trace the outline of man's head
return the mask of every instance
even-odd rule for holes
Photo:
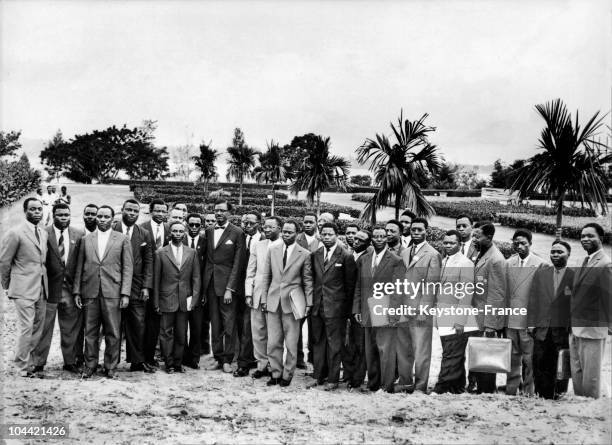
[[[387,244],[391,247],[395,247],[400,241],[403,228],[401,223],[397,220],[391,220],[387,222],[385,227],[387,236]]]
[[[354,223],[349,223],[345,228],[345,238],[348,245],[352,248],[354,243],[354,236],[358,233],[359,229],[358,225]]]
[[[67,204],[63,203],[59,203],[54,205],[52,209],[53,221],[54,226],[60,230],[65,230],[70,224],[71,215],[70,208]]]
[[[62,186],[60,190],[61,190],[62,195],[66,195],[67,191],[67,187],[66,186]]]
[[[187,225],[187,230],[190,237],[194,238],[199,235],[202,227],[202,218],[200,214],[196,213],[192,213],[187,215],[186,221]]]
[[[321,240],[324,246],[328,249],[335,245],[337,241],[338,229],[335,223],[325,223],[320,227],[320,232]]]
[[[23,204],[24,213],[25,213],[26,220],[35,225],[39,223],[42,218],[43,209],[42,202],[38,198],[30,197],[25,200]]]
[[[360,253],[366,250],[371,244],[372,236],[370,232],[363,229],[358,231],[354,238],[353,247],[355,252]]]
[[[168,210],[168,206],[163,200],[159,199],[154,199],[150,202],[149,207],[151,218],[156,224],[160,224],[165,222],[167,216]]]
[[[204,229],[213,228],[216,222],[215,214],[213,213],[206,213],[204,217]]]
[[[448,256],[454,255],[459,251],[460,247],[460,236],[458,230],[450,230],[445,233],[443,240],[443,245],[445,253]]]
[[[415,213],[410,210],[405,210],[400,216],[399,220],[402,226],[402,235],[405,236],[410,236],[410,226],[414,218],[416,218],[416,217]]]
[[[214,208],[215,218],[218,225],[223,226],[227,222],[229,217],[232,210],[232,205],[225,199],[218,199],[215,203]]]
[[[467,242],[470,240],[472,233],[472,221],[470,217],[466,215],[461,215],[456,218],[456,229],[459,233],[461,242]]]
[[[53,187],[52,185],[48,185],[47,188],[47,192],[49,195],[53,193]]]
[[[181,244],[185,234],[185,226],[183,220],[179,221],[174,221],[170,222],[169,231],[170,229],[171,240],[172,244],[177,246]]]
[[[378,225],[373,228],[372,233],[372,244],[374,248],[377,253],[381,251],[386,247],[387,243],[387,232],[385,227],[381,225]]]
[[[418,245],[426,240],[426,232],[428,228],[428,221],[424,218],[414,218],[411,224],[411,229],[410,227],[411,234],[411,238],[414,243]]]
[[[602,226],[598,224],[593,222],[594,223],[589,223],[583,226],[580,240],[583,248],[589,255],[601,249],[604,236],[604,230]]]
[[[175,203],[173,207],[173,209],[177,209],[182,211],[183,213],[183,218],[185,218],[187,216],[188,212],[187,205],[183,203]]]
[[[245,234],[251,236],[255,235],[259,230],[260,223],[261,217],[258,213],[254,212],[250,212],[243,215],[241,220],[242,228]]]
[[[279,238],[283,224],[282,219],[277,216],[271,216],[266,219],[263,227],[263,231],[266,238],[272,241],[276,241]]]
[[[176,222],[184,222],[184,215],[182,210],[180,209],[172,209],[170,213],[168,221],[169,223]]]
[[[551,262],[556,268],[562,268],[566,266],[571,252],[571,246],[567,242],[560,240],[555,240],[552,244],[550,252],[550,256]]]
[[[532,234],[529,230],[525,229],[517,229],[514,234],[512,240],[514,249],[518,254],[521,259],[525,259],[529,255],[532,242]]]
[[[134,225],[138,219],[139,214],[140,210],[140,204],[134,199],[128,199],[123,203],[122,210],[122,220],[125,225],[129,227]]]
[[[325,213],[321,213],[318,219],[317,223],[319,232],[323,224],[327,223],[331,223],[335,222],[335,218],[332,214],[328,212],[323,212]]]
[[[94,231],[97,227],[97,220],[96,215],[97,217],[98,205],[91,203],[86,205],[83,211],[83,218],[84,224],[88,231]]]
[[[298,224],[296,220],[292,219],[289,219],[284,222],[282,230],[282,237],[285,244],[289,246],[295,242],[297,236],[298,228]]]
[[[491,246],[495,232],[495,227],[492,223],[488,222],[484,222],[480,223],[476,223],[472,232],[472,235],[475,246],[479,249],[485,249]]]
[[[105,232],[110,229],[111,224],[115,215],[113,208],[107,205],[103,205],[98,208],[96,218],[97,225],[97,229],[102,232]]]
[[[309,236],[313,236],[316,231],[317,227],[317,218],[316,214],[308,212],[304,215],[303,222],[303,229],[305,233]]]

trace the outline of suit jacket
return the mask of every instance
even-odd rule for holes
[[[104,298],[119,298],[123,295],[129,296],[131,292],[132,275],[133,271],[132,249],[129,239],[121,233],[112,230],[104,253],[100,259],[98,251],[98,231],[88,234],[81,240],[74,280],[73,294],[78,294],[85,298],[97,298],[101,290]]]
[[[473,262],[474,262],[476,257],[477,257],[479,252],[473,240],[472,240],[467,251],[464,255]]]
[[[214,245],[214,228],[210,228],[205,231],[206,239],[205,262],[203,281],[203,291],[206,292],[211,284],[214,286],[214,291],[217,296],[223,296],[226,290],[232,290],[235,295],[241,288],[239,281],[241,271],[241,267],[244,267],[246,254],[244,240],[244,235],[241,229],[230,223],[228,223],[220,238],[216,248]]]
[[[130,241],[132,249],[133,269],[130,298],[135,299],[140,299],[140,293],[142,288],[153,289],[153,253],[155,248],[152,236],[147,230],[140,226],[134,225],[132,231]],[[112,225],[112,229],[121,233],[122,227],[121,221],[117,221]]]
[[[356,265],[352,254],[338,243],[331,258],[325,266],[324,263],[325,249],[319,249],[311,255],[314,284],[313,314],[318,315],[321,309],[325,318],[348,318],[352,307],[356,278]]]
[[[34,301],[39,300],[42,288],[48,296],[48,283],[45,263],[47,252],[47,232],[39,227],[38,231],[40,238],[40,242],[37,241],[31,224],[27,222],[20,226],[10,230],[5,236],[0,248],[0,277],[3,289],[8,289],[9,298],[17,298]]]
[[[199,262],[200,272],[202,272],[202,267],[203,269],[205,261],[206,243],[206,239],[204,234],[200,233],[197,244],[195,245],[194,249]],[[183,244],[191,248],[190,244],[190,238],[186,235],[183,240]]]
[[[425,241],[423,245],[413,257],[411,262],[409,262],[409,257],[411,249],[403,249],[401,256],[406,268],[406,273],[405,278],[410,282],[427,284],[428,283],[435,283],[439,282],[441,269],[441,257],[438,251]],[[419,305],[426,305],[433,306],[435,302],[435,290],[431,289],[423,291],[422,285],[416,295],[404,295],[403,304],[414,307],[418,310]]]
[[[287,260],[284,269],[282,263],[284,243],[279,243],[270,247],[266,255],[266,261],[262,273],[262,291],[261,303],[266,305],[268,312],[276,312],[280,306],[283,313],[291,313],[291,294],[294,298],[304,299],[306,307],[311,307],[313,303],[313,282],[311,266],[310,252],[302,247],[296,244]]]
[[[440,281],[440,291],[436,296],[437,301],[436,306],[440,308],[450,308],[454,307],[471,308],[473,292],[469,292],[474,283],[474,265],[470,259],[464,255],[458,252],[456,257],[452,257],[452,263],[446,257],[442,262],[443,266],[441,270]],[[443,328],[452,328],[456,324],[465,327],[476,328],[476,321],[474,316],[465,314],[463,315],[444,315],[436,318],[436,326],[444,331],[452,332],[448,329]],[[455,292],[445,292],[444,289],[452,288]]]
[[[392,248],[388,246],[387,247],[390,251],[391,252],[401,257],[403,252],[407,250],[408,250],[402,243],[401,238],[400,241],[394,248]]]
[[[261,240],[263,235],[259,232],[254,235],[251,238],[250,246],[247,245],[247,234],[243,233],[245,249],[245,254],[243,258],[243,263],[239,269],[240,273],[239,273],[237,294],[239,295],[239,298],[244,298],[246,295],[246,291],[245,287],[246,283],[246,278],[248,270],[248,264],[250,259],[250,255],[251,251],[255,249],[256,244]]]
[[[152,242],[153,252],[157,249],[155,241],[155,234],[151,224],[151,220],[146,222],[139,225],[139,226],[149,232]],[[164,223],[164,238],[161,246],[165,246],[169,244],[171,239],[169,228],[169,225],[166,223]]]
[[[371,318],[368,304],[368,300],[374,297],[373,292],[375,283],[393,283],[396,279],[405,277],[406,272],[404,264],[401,258],[391,252],[387,249],[383,255],[373,275],[372,272],[372,258],[375,253],[374,250],[360,256],[357,262],[357,278],[353,300],[352,314],[361,314],[362,320],[362,326],[371,327]],[[388,306],[397,307],[402,303],[402,298],[397,295],[390,295]],[[390,323],[399,321],[399,317],[390,317]]]
[[[475,265],[474,274],[474,279],[475,285],[482,289],[476,289],[472,299],[473,306],[479,309],[480,313],[476,317],[479,329],[491,328],[497,330],[503,329],[505,322],[505,316],[489,313],[485,315],[485,305],[489,305],[492,308],[503,308],[506,301],[506,280],[505,276],[506,268],[505,258],[493,243]]]
[[[555,270],[554,266],[544,263],[535,271],[531,286],[531,297],[529,301],[527,321],[529,327],[535,327],[534,333],[535,338],[542,341],[546,338],[549,328],[558,328],[569,329],[570,323],[570,306],[573,282],[574,278],[574,270],[567,268],[566,269],[555,294],[554,290],[553,275]]]
[[[296,242],[297,244],[305,249],[309,250],[311,252],[316,252],[322,245],[317,236],[316,234],[315,236],[315,240],[310,243],[310,245],[307,241],[306,236],[303,231],[297,235]]]
[[[251,246],[245,283],[245,295],[253,297],[253,307],[258,308],[261,303],[261,299],[263,292],[263,271],[265,267],[265,263],[268,250],[270,246],[270,240],[266,239],[263,239]],[[272,244],[282,244],[283,242],[280,238]]]
[[[48,299],[48,303],[57,303],[61,301],[64,287],[68,290],[70,295],[72,295],[72,291],[77,262],[77,258],[81,240],[84,235],[83,231],[72,227],[67,228],[69,243],[69,248],[66,265],[63,263],[59,252],[58,241],[55,234],[54,226],[52,224],[45,229],[48,236],[46,262],[49,292]]]
[[[610,313],[611,286],[612,280],[612,263],[610,258],[602,249],[596,252],[587,267],[577,269],[574,276],[573,291],[571,302],[571,320],[572,332],[575,336],[594,339],[606,338],[609,329],[612,329],[612,317]]]
[[[510,308],[523,308],[528,310],[530,300],[535,297],[532,293],[532,282],[536,271],[545,262],[539,257],[534,254],[530,254],[522,268],[520,265],[520,257],[516,255],[511,256],[506,262],[506,292],[507,297],[506,302],[506,306]],[[507,317],[506,324],[507,328],[524,329],[528,327],[527,321],[528,315],[513,315]]]
[[[183,247],[182,261],[179,267],[170,244],[157,250],[155,263],[153,301],[154,305],[159,308],[161,312],[187,311],[187,297],[192,296],[192,309],[201,304],[201,281],[200,268],[195,250],[187,246]]]

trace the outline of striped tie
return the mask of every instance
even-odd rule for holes
[[[62,260],[62,264],[65,264],[65,255],[64,240],[64,236],[63,234],[64,230],[60,230],[60,236],[58,242],[58,249],[60,256]]]

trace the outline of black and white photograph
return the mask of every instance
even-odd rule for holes
[[[90,0],[0,0],[0,439],[1,443],[184,444],[608,444],[612,442],[612,7],[610,0]]]

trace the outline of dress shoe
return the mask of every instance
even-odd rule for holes
[[[174,371],[177,373],[185,373],[185,368],[183,366],[179,365],[178,366],[174,366]]]
[[[473,394],[477,392],[476,382],[469,382],[467,389],[467,392]]]
[[[296,368],[301,369],[307,369],[307,365],[306,363],[302,361],[303,362],[299,362],[296,364]]]
[[[157,369],[145,363],[142,364],[143,368],[143,371],[146,373],[155,373]]]
[[[202,347],[200,353],[201,356],[210,354],[210,347]]]
[[[271,375],[270,374],[268,369],[263,369],[265,370],[257,370],[251,374],[252,378],[257,379],[259,379],[265,376]]]
[[[144,364],[142,363],[132,363],[130,366],[130,372],[144,371]]]
[[[75,364],[70,364],[68,365],[63,365],[63,370],[76,374],[78,374],[80,371],[80,367],[79,367]]]
[[[314,380],[306,384],[306,388],[309,389],[318,386],[324,385],[324,380],[322,379],[317,379],[319,380]]]
[[[305,375],[305,377],[314,377],[314,372],[307,372],[303,375]]]
[[[201,368],[200,367],[199,364],[195,362],[190,360],[191,361],[188,361],[184,362],[184,365],[191,368],[196,370]]]
[[[165,372],[169,374],[173,374],[175,371],[174,367],[172,366],[168,366],[168,364],[165,368]]]
[[[393,393],[405,393],[412,394],[414,391],[414,387],[413,385],[395,384],[393,387]]]
[[[282,387],[288,387],[290,385],[291,381],[292,380],[286,380],[281,378],[279,384]]]
[[[42,372],[44,370],[44,366],[42,365],[37,365],[39,366],[34,366],[31,370],[32,372],[37,373]]]
[[[324,390],[327,391],[334,391],[338,389],[338,383],[327,383],[325,386]]]
[[[104,374],[108,379],[114,379],[117,377],[116,372],[115,370],[111,369],[106,369],[105,367]]]
[[[240,367],[235,371],[233,372],[233,376],[236,377],[245,377],[249,375],[249,368],[241,367]]]
[[[94,374],[95,373],[95,369],[94,368],[90,368],[86,366],[85,366],[83,370],[82,378],[87,379],[87,378],[91,378]]]
[[[145,362],[151,367],[158,368],[160,367],[159,361],[156,359],[151,360],[153,361],[149,361]]]
[[[232,373],[232,371],[231,364],[227,363],[224,363],[223,366],[223,372],[226,373]]]
[[[268,386],[272,386],[277,385],[280,383],[281,379],[279,378],[277,378],[271,377],[266,384]]]
[[[361,386],[361,384],[357,382],[348,382],[347,385],[347,389],[353,389],[360,388]]]

